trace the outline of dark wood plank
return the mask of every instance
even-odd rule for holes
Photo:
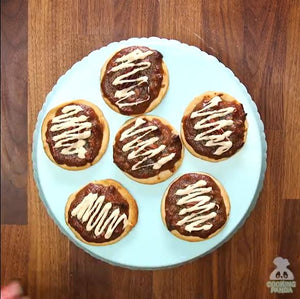
[[[27,129],[26,125],[27,121],[27,1],[12,0],[14,1],[1,1],[1,203],[2,207],[1,212],[1,223],[6,224],[27,224],[27,197],[26,193],[27,175]]]
[[[300,57],[299,53],[300,35],[300,3],[296,1],[291,6],[288,17],[289,20],[287,34],[287,45],[286,62],[283,80],[284,88],[284,137],[285,159],[284,193],[284,198],[291,199],[300,199],[300,192],[299,183],[295,187],[295,179],[300,177],[300,151],[298,150],[300,142],[300,136],[299,132],[300,120],[299,81],[300,75]]]
[[[152,271],[145,271],[135,270],[123,269],[119,267],[112,267],[112,298],[128,299],[135,298],[152,298]],[[119,283],[115,284],[114,285],[114,281]]]
[[[213,279],[212,259],[212,255],[210,255],[176,268],[173,268],[165,270],[155,271],[153,275],[153,298],[191,298],[195,299],[198,298],[202,299],[207,298],[214,298],[213,296],[214,292],[212,283]]]
[[[299,227],[300,223],[299,217],[300,213],[300,200],[285,200],[281,207],[281,211],[280,215],[283,220],[283,225],[279,228],[281,229],[280,236],[281,234],[280,242],[278,250],[278,256],[283,258],[287,258],[290,264],[289,269],[293,272],[297,286],[293,290],[293,294],[294,298],[300,298],[299,278],[300,276],[300,255],[299,251],[300,245],[300,230],[294,228]],[[275,267],[273,263],[269,270],[272,271]],[[284,297],[289,298],[289,294],[288,294]]]
[[[114,30],[112,33],[112,37],[117,41],[125,39],[132,37],[151,36],[155,36],[157,32],[155,28],[158,26],[157,17],[159,17],[158,9],[159,5],[159,1],[115,1],[114,10],[114,14],[113,18],[114,22]]]
[[[292,1],[281,2],[279,1],[245,1],[244,4],[244,54],[243,69],[244,67],[243,77],[249,90],[257,104],[263,120],[267,129],[278,130],[282,129],[284,121],[283,114],[283,100],[284,96],[283,75],[282,70],[285,68],[286,48],[287,22],[288,18],[282,16],[288,16],[289,9],[289,5]]]
[[[27,292],[26,288],[28,280],[28,275],[27,275],[29,252],[28,231],[28,227],[24,225],[2,225],[1,230],[1,286],[5,285],[14,280],[19,280],[23,287],[24,285]]]
[[[69,279],[70,289],[70,293],[68,294],[70,298],[79,298],[86,299],[95,297],[104,298],[112,298],[112,292],[114,288],[112,281],[113,280],[112,271],[112,267],[108,264],[98,260],[92,257],[83,251],[78,248],[73,244],[70,244],[70,254],[69,258],[70,262],[70,275]],[[78,287],[78,282],[81,282],[81,288]]]

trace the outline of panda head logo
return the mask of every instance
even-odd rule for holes
[[[290,265],[288,259],[284,259],[281,257],[276,257],[273,261],[274,265],[275,263],[276,268],[270,275],[270,280],[294,280],[294,276],[292,272],[286,267]]]

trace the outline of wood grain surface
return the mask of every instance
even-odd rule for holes
[[[83,0],[32,0],[28,1],[9,0],[1,2],[1,113],[1,184],[2,225],[1,230],[1,286],[13,279],[20,279],[28,295],[32,298],[246,298],[300,298],[300,147],[300,116],[299,84],[300,78],[300,2],[295,0],[278,1],[274,0],[202,0],[172,0],[168,1],[140,0],[115,1]],[[32,173],[31,154],[32,136],[38,114],[46,96],[58,79],[76,62],[92,51],[114,41],[141,36],[155,36],[173,39],[195,46],[215,56],[231,69],[247,87],[257,105],[264,123],[268,146],[268,166],[263,190],[253,212],[240,230],[223,246],[207,256],[177,268],[155,271],[135,271],[112,266],[91,257],[76,247],[63,236],[49,216],[39,198]],[[274,269],[273,260],[277,255],[288,259],[297,284],[293,294],[281,295],[271,294],[266,285],[270,274]]]
[[[27,192],[26,194],[28,148],[27,137],[27,42],[27,1],[15,1],[1,1],[1,107],[1,192],[1,223],[8,224],[27,224]]]

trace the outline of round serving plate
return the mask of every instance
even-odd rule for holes
[[[40,196],[50,215],[63,233],[79,247],[94,257],[116,265],[133,268],[154,269],[178,265],[202,256],[214,250],[231,237],[243,223],[253,208],[262,187],[266,165],[266,144],[263,126],[255,104],[246,89],[234,75],[231,70],[227,68],[214,57],[194,47],[172,40],[151,37],[149,38],[132,38],[126,41],[116,42],[94,51],[77,63],[61,77],[48,95],[38,118],[33,143],[33,160],[34,176],[39,190]],[[118,114],[108,107],[102,98],[100,90],[100,68],[115,51],[131,45],[143,45],[160,51],[168,68],[170,82],[169,89],[161,104],[148,114],[160,116],[168,120],[179,132],[181,119],[188,104],[197,96],[206,91],[220,91],[230,94],[243,104],[249,125],[246,143],[240,151],[229,159],[216,163],[208,162],[194,157],[186,150],[182,165],[174,175],[164,182],[153,185],[145,185],[133,181],[123,174],[113,162],[112,145],[116,132],[129,117]],[[99,106],[108,121],[110,129],[110,139],[107,151],[100,161],[90,168],[79,171],[70,171],[62,169],[51,162],[44,152],[41,137],[41,124],[48,111],[59,104],[73,99],[85,99]],[[222,231],[210,239],[199,242],[189,242],[176,238],[165,227],[161,219],[160,206],[164,191],[173,180],[185,173],[198,171],[210,173],[221,182],[227,191],[231,202],[231,210],[228,221]],[[137,201],[139,212],[138,223],[128,235],[115,244],[107,246],[92,246],[79,241],[73,234],[66,224],[64,215],[65,205],[70,194],[91,181],[113,178],[125,186]]]

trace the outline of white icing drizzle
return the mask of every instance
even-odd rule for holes
[[[135,50],[115,60],[121,64],[119,64],[111,69],[109,72],[116,72],[122,69],[133,67],[133,70],[127,73],[123,74],[119,76],[111,83],[115,86],[120,85],[126,83],[132,83],[131,86],[115,92],[115,98],[120,99],[116,103],[120,108],[128,106],[132,106],[137,105],[149,100],[150,96],[143,100],[138,98],[136,102],[126,102],[126,99],[135,94],[134,88],[137,86],[149,81],[148,80],[148,76],[141,76],[135,79],[127,79],[131,76],[135,74],[140,71],[144,70],[150,67],[151,63],[148,61],[142,61],[137,63],[136,61],[143,59],[152,54],[154,52],[149,50],[143,53],[140,49],[135,49]]]
[[[90,193],[72,210],[71,215],[79,220],[83,223],[87,221],[86,228],[87,231],[91,231],[94,230],[94,235],[99,236],[106,230],[104,237],[105,239],[109,239],[118,225],[123,221],[123,229],[127,226],[128,220],[126,214],[124,213],[120,215],[120,211],[119,208],[115,209],[108,217],[108,214],[112,208],[112,203],[108,202],[103,207],[103,203],[106,197],[102,195],[100,196],[96,193]]]
[[[63,132],[53,137],[53,141],[55,142],[54,148],[62,148],[60,152],[64,155],[70,155],[77,154],[78,157],[82,159],[85,158],[85,154],[87,151],[84,147],[86,143],[86,139],[91,136],[91,128],[92,124],[87,121],[88,117],[84,115],[80,115],[79,117],[74,116],[79,112],[84,110],[80,106],[76,105],[67,105],[62,110],[62,114],[53,118],[52,121],[52,125],[49,131],[54,132],[64,130]],[[72,127],[74,129],[67,130]]]
[[[129,141],[123,145],[122,150],[124,152],[129,152],[128,157],[127,155],[128,160],[141,157],[142,159],[131,167],[132,170],[137,170],[141,168],[147,167],[151,167],[155,170],[159,169],[165,164],[174,158],[175,154],[176,153],[172,153],[164,157],[160,158],[157,162],[153,163],[146,163],[149,159],[157,155],[163,151],[166,147],[166,145],[162,144],[155,148],[151,148],[159,139],[159,137],[154,137],[147,139],[142,139],[146,136],[153,131],[158,129],[156,125],[142,126],[147,122],[141,118],[137,118],[133,126],[126,130],[121,134],[120,141],[130,137],[136,136],[135,138]]]
[[[216,217],[217,213],[211,210],[215,209],[216,203],[210,202],[211,198],[209,194],[212,190],[212,187],[206,187],[207,184],[205,180],[200,180],[195,183],[190,185],[189,185],[183,189],[178,189],[175,194],[181,197],[177,200],[176,204],[180,206],[184,205],[189,204],[188,208],[182,208],[179,213],[179,215],[191,214],[187,215],[182,219],[177,222],[178,226],[185,225],[185,230],[189,232],[196,231],[205,230],[209,230],[214,225],[210,224],[201,225],[205,222]],[[190,202],[195,204],[190,207]]]
[[[220,119],[210,123],[210,120],[220,118],[232,113],[236,109],[233,107],[229,107],[217,110],[205,111],[209,109],[218,105],[222,100],[219,96],[214,96],[209,102],[209,104],[200,110],[196,111],[191,114],[191,118],[203,117],[203,118],[194,125],[194,129],[199,130],[201,132],[195,136],[194,141],[207,141],[204,145],[208,147],[219,146],[214,153],[216,155],[220,155],[229,150],[232,146],[232,141],[227,138],[233,133],[231,132],[233,131],[227,130],[222,134],[211,134],[225,127],[233,126],[233,121],[225,119]],[[212,128],[205,131],[202,130],[208,128]]]

